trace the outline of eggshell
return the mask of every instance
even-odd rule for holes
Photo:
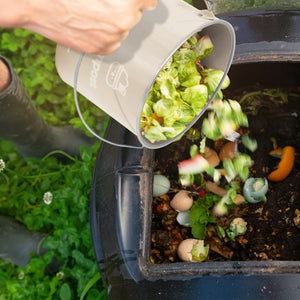
[[[168,178],[166,176],[158,174],[155,174],[153,178],[153,197],[158,197],[168,193],[168,192],[170,188],[170,182]]]
[[[179,211],[188,211],[192,206],[193,202],[193,198],[189,196],[188,192],[186,191],[179,191],[174,197],[170,203],[170,205],[174,210]]]
[[[237,156],[237,147],[235,142],[228,142],[222,147],[219,153],[219,157],[222,162],[225,159],[223,158],[228,158],[232,160]]]
[[[185,227],[190,227],[191,225],[191,221],[189,215],[189,211],[182,211],[178,213],[176,219],[179,224]]]
[[[192,262],[195,260],[193,260],[191,252],[194,246],[198,241],[197,239],[187,239],[180,242],[180,243],[177,250],[178,257],[183,261],[186,262]]]

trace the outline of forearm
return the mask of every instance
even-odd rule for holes
[[[0,27],[10,28],[17,27],[22,27],[27,23],[30,10],[30,5],[29,0],[9,0],[11,1],[4,0],[0,0]]]
[[[18,27],[28,29],[38,33],[58,43],[77,50],[92,53],[104,55],[112,52],[119,48],[120,44],[127,36],[130,29],[141,19],[143,10],[151,9],[155,7],[158,0],[0,0],[0,27]]]

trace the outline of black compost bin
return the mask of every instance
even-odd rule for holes
[[[155,150],[144,149],[140,150],[114,147],[107,144],[102,144],[96,161],[92,188],[90,214],[92,236],[96,258],[103,278],[106,282],[109,299],[300,299],[300,261],[239,261],[221,262],[153,264],[149,259],[151,232],[152,179]],[[282,87],[299,86],[300,70],[300,12],[293,10],[253,10],[218,16],[232,23],[236,31],[237,43],[234,61],[229,73],[231,81],[230,90],[240,89],[243,85],[259,84],[266,87]],[[112,120],[106,132],[107,138],[123,144],[139,145],[134,135]]]

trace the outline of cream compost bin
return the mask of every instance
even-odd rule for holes
[[[137,136],[141,144],[145,147],[153,149],[164,147],[178,137],[161,142],[151,143],[141,134],[140,123],[141,114],[148,94],[156,78],[168,60],[181,45],[196,32],[200,32],[200,36],[208,34],[214,45],[212,53],[201,62],[211,68],[222,70],[224,74],[219,85],[218,90],[228,71],[233,58],[235,46],[235,35],[233,27],[226,21],[216,18],[210,10],[199,10],[181,0],[160,0],[155,10],[144,12],[142,19],[130,32],[129,36],[122,44],[119,50],[106,56],[84,54],[79,68],[81,53],[65,47],[58,45],[56,52],[56,66],[59,74],[63,81],[74,87],[74,74],[77,73],[76,90]],[[202,113],[200,113],[186,128],[182,133],[189,129],[198,119]],[[209,100],[203,110],[203,113],[207,108]]]

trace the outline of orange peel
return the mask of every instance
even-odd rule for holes
[[[278,182],[282,181],[289,175],[293,168],[295,160],[295,148],[291,146],[287,146],[282,149],[276,149],[270,152],[269,154],[276,157],[281,157],[278,167],[275,171],[271,172],[268,176],[268,180],[276,182]]]

